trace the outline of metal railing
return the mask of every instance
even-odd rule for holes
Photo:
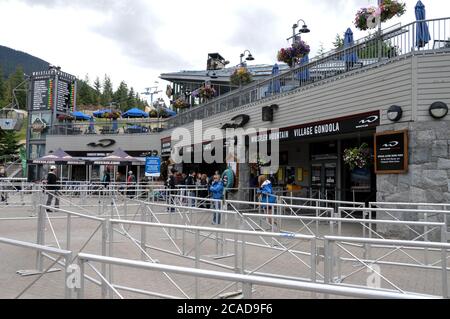
[[[72,252],[68,250],[64,250],[59,248],[48,247],[48,246],[31,243],[10,239],[0,237],[0,244],[8,245],[16,247],[28,249],[36,251],[39,255],[40,254],[46,253],[58,256],[55,260],[48,268],[44,269],[43,263],[39,261],[37,262],[35,270],[20,270],[16,272],[24,276],[35,275],[40,275],[24,288],[14,299],[17,299],[24,295],[33,285],[45,275],[52,272],[58,271],[61,269],[53,269],[52,267],[56,265],[61,259],[64,259],[66,267],[65,268],[65,273],[64,280],[63,284],[65,288],[65,298],[71,298],[72,292],[68,285],[69,281],[68,280],[70,272],[68,271],[69,266],[73,261],[72,257]]]
[[[422,299],[436,298],[432,296],[418,295],[402,293],[386,292],[367,289],[344,287],[337,286],[303,282],[283,279],[267,278],[256,276],[236,274],[199,269],[159,264],[116,258],[99,256],[86,254],[79,254],[78,259],[81,272],[83,278],[86,264],[97,273],[99,273],[92,264],[92,262],[144,270],[190,276],[197,278],[214,279],[222,281],[230,281],[242,284],[243,288],[243,297],[246,299],[252,299],[252,287],[256,285],[277,288],[290,289],[322,294],[328,294],[360,298]],[[124,299],[117,290],[118,286],[101,277],[102,280],[107,282],[110,289],[122,299]],[[78,292],[78,298],[83,298],[85,289],[84,280],[82,280],[82,285]],[[133,289],[130,291],[143,294],[148,294],[147,291]],[[128,287],[121,287],[130,289]]]
[[[414,54],[442,53],[450,52],[450,18],[441,18],[415,22],[383,32],[381,36],[377,33],[366,37],[358,41],[352,46],[338,49],[313,59],[307,64],[299,66],[279,75],[254,83],[210,101],[167,120],[167,128],[173,128],[220,113],[229,111],[238,107],[305,87],[310,87],[347,74],[361,72],[373,67],[377,67]],[[423,46],[419,48],[416,41],[417,31],[419,23],[425,23],[428,27],[431,39]]]
[[[360,272],[364,269],[367,269],[378,277],[378,286],[383,281],[396,291],[402,293],[405,291],[390,278],[384,274],[380,269],[375,269],[375,266],[383,266],[387,267],[398,266],[402,267],[406,266],[411,269],[430,269],[421,263],[414,265],[407,265],[397,262],[383,262],[384,258],[401,249],[414,248],[420,248],[426,250],[435,249],[440,255],[440,259],[435,264],[441,263],[440,267],[435,268],[441,272],[441,296],[445,298],[449,298],[448,283],[448,269],[447,265],[448,257],[448,253],[450,250],[450,244],[444,243],[423,242],[379,239],[355,238],[347,237],[325,236],[325,283],[333,283],[336,285],[346,286],[342,281]],[[358,257],[356,252],[352,251],[344,246],[353,244],[365,246],[370,245],[384,248],[383,255],[380,257],[370,258]],[[356,270],[352,269],[348,274],[342,275],[342,262],[356,262]],[[385,248],[391,246],[392,252],[385,253]],[[335,267],[337,267],[337,278],[333,276]],[[356,284],[356,286],[366,286],[367,282]],[[343,258],[341,252],[349,256],[348,258]],[[340,249],[335,253],[334,251]]]

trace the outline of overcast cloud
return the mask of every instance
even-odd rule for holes
[[[0,44],[35,55],[54,64],[62,66],[63,70],[83,78],[87,72],[92,80],[95,76],[110,75],[116,87],[122,79],[139,92],[152,85],[161,73],[190,69],[205,69],[208,52],[219,52],[234,65],[239,64],[239,54],[248,48],[256,59],[253,63],[264,64],[276,63],[276,53],[280,47],[288,45],[287,38],[292,35],[292,25],[300,18],[305,20],[312,32],[303,37],[311,46],[314,56],[322,42],[326,50],[332,48],[332,43],[337,33],[343,34],[349,26],[354,29],[356,38],[364,37],[367,33],[355,30],[352,25],[356,11],[363,6],[376,5],[377,0],[298,0],[294,1],[244,0],[229,0],[225,2],[202,0],[187,1],[183,0],[160,1],[149,0],[0,0]],[[445,0],[422,0],[427,8],[427,18],[447,17],[450,12],[450,2]],[[391,20],[386,26],[401,22],[406,23],[413,21],[416,0],[405,0],[409,9],[403,17]]]

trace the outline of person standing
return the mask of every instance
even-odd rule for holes
[[[276,202],[276,197],[273,193],[273,188],[272,183],[265,175],[261,175],[258,179],[259,188],[257,192],[260,197],[261,204],[262,203],[263,203],[262,207],[266,212],[266,214],[271,215],[272,215],[273,208],[272,210],[273,204],[277,203]],[[271,218],[269,216],[268,221],[270,225],[277,225],[276,221],[273,222]]]
[[[188,197],[194,197],[196,196],[195,192],[196,182],[196,173],[195,171],[191,171],[189,175],[186,179],[185,186],[186,184],[186,186]],[[189,202],[191,207],[195,207],[195,199],[191,198],[187,200]]]
[[[8,205],[8,201],[7,203],[8,197],[8,193],[4,191],[7,190],[7,186],[1,185],[0,186],[1,196],[1,200],[2,204],[4,201],[5,205]],[[4,167],[2,166],[0,169],[0,178],[4,179],[5,178],[7,177],[6,172]],[[3,181],[0,181],[0,183],[4,184],[3,183]]]
[[[214,201],[213,203],[216,210],[216,212],[214,212],[212,225],[220,225],[221,223],[221,213],[218,211],[221,210],[223,198],[224,188],[223,181],[222,183],[220,175],[214,175],[214,180],[210,188],[211,193]]]
[[[49,172],[47,176],[47,183],[46,188],[48,195],[47,201],[46,204],[47,207],[51,206],[51,204],[53,200],[54,197],[55,200],[55,208],[59,208],[59,198],[58,196],[60,195],[59,190],[58,179],[57,174],[57,170],[56,166],[51,166]],[[51,212],[51,210],[47,208],[46,210],[47,212]]]
[[[136,195],[135,192],[136,177],[134,175],[133,171],[129,171],[128,175],[127,184],[128,191],[127,192],[129,198],[132,198]]]
[[[176,191],[175,191],[177,183],[177,177],[176,179],[177,172],[175,169],[171,169],[168,179],[166,182],[166,186],[169,190],[167,199],[167,203],[168,203],[170,207],[169,210],[171,213],[175,212],[174,204],[175,204],[173,195],[176,195]]]
[[[110,169],[108,168],[106,168],[103,178],[102,183],[103,181],[103,185],[106,189],[108,186],[111,182],[111,178]]]

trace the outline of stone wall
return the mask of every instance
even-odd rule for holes
[[[377,200],[381,202],[446,203],[450,204],[450,121],[438,121],[407,123],[402,123],[382,126],[377,129],[378,132],[409,129],[409,170],[407,174],[393,175],[377,175]],[[407,231],[385,227],[379,227],[379,230],[390,234],[394,233],[403,238],[411,237],[412,233]],[[410,214],[401,216],[400,214],[399,218],[403,220],[420,220],[424,216],[414,216]],[[390,218],[385,214],[379,214],[379,218]],[[434,217],[434,221],[441,221],[444,219]]]

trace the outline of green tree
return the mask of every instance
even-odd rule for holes
[[[23,68],[20,66],[18,66],[15,72],[10,75],[7,81],[6,90],[6,100],[8,103],[13,102],[13,90],[17,88],[16,95],[17,99],[18,107],[22,109],[26,109],[26,84],[24,83],[25,79]],[[20,84],[24,84],[23,85],[19,87]]]
[[[13,155],[19,154],[18,153],[19,149],[21,146],[19,143],[19,138],[18,134],[14,131],[4,131],[0,129],[0,156]]]
[[[114,100],[120,107],[120,108],[122,111],[127,109],[128,105],[128,87],[125,81],[122,81],[119,86],[117,90],[114,94]]]
[[[136,94],[133,87],[131,87],[129,91],[127,103],[127,107],[130,109],[131,108],[137,107],[140,108],[139,103],[138,105],[138,100],[136,98]]]
[[[7,104],[5,100],[6,94],[6,88],[5,86],[6,84],[3,77],[3,71],[1,65],[0,66],[0,108],[4,107]]]
[[[89,83],[89,79],[88,75],[86,75],[84,81],[82,80],[78,80],[78,85],[77,96],[78,94],[77,100],[77,104],[82,106],[83,105],[91,105],[95,104],[94,90],[90,87]]]
[[[109,106],[113,99],[114,94],[113,93],[113,86],[110,77],[107,75],[106,74],[104,79],[103,86],[103,91],[101,97],[101,104],[104,106]]]
[[[101,83],[99,77],[96,77],[96,78],[93,84],[95,92],[94,94],[95,102],[97,105],[100,104],[101,100],[101,87],[102,89]]]
[[[335,41],[333,43],[334,48],[338,49],[343,47],[344,45],[344,39],[340,34],[336,34]]]

